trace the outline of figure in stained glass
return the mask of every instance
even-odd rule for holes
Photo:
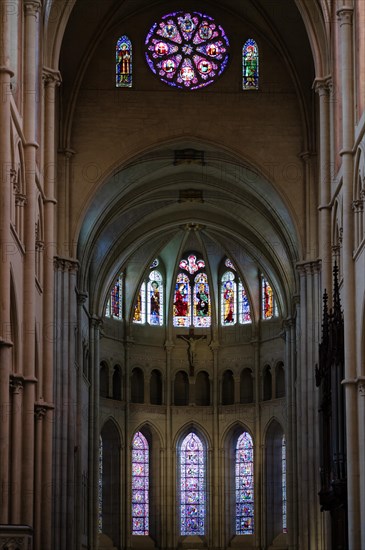
[[[205,510],[206,494],[205,453],[203,445],[200,439],[195,433],[191,432],[184,439],[180,448],[180,531],[181,535],[205,535]]]
[[[189,280],[188,276],[180,272],[177,277],[174,296],[173,309],[173,318],[174,326],[190,326],[190,287]]]
[[[160,77],[161,81],[174,87],[193,90],[209,85],[225,70],[228,61],[229,41],[222,27],[216,24],[212,17],[196,12],[187,13],[180,11],[164,15],[159,23],[154,23],[146,37],[146,60],[151,71]]]
[[[210,326],[210,297],[208,279],[207,275],[204,273],[200,273],[195,277],[194,282],[195,282],[194,289],[194,320],[193,324],[197,327]]]
[[[147,440],[141,432],[136,432],[133,438],[132,445],[132,535],[149,535],[149,446]]]
[[[247,295],[246,291],[241,282],[239,285],[240,308],[240,323],[244,324],[247,323],[251,322],[251,317],[249,301]]]
[[[232,272],[226,272],[222,278],[222,301],[223,325],[234,324],[236,321],[235,317],[236,301],[236,284],[234,280],[235,276]]]
[[[163,321],[163,280],[161,274],[157,271],[152,271],[149,276],[148,291],[149,302],[148,307],[148,320],[151,325],[162,325]]]
[[[122,36],[118,41],[116,47],[116,87],[132,87],[132,46],[131,42],[127,36]]]
[[[271,319],[274,314],[274,300],[272,288],[266,279],[262,276],[262,311],[264,319]]]
[[[235,464],[236,478],[236,535],[254,534],[254,484],[253,461],[253,445],[251,435],[247,432],[243,432],[238,438],[236,446],[236,459]]]
[[[243,90],[254,89],[258,89],[258,48],[256,43],[252,38],[246,41],[243,47],[242,60],[243,84]]]

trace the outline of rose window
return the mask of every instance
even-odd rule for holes
[[[229,41],[222,27],[216,24],[212,17],[196,12],[187,13],[183,11],[179,11],[163,16],[160,22],[153,25],[146,38],[146,60],[151,70],[165,83],[180,88],[194,90],[212,84],[225,69],[228,61]]]

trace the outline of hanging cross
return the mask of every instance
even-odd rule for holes
[[[196,343],[200,340],[207,338],[205,335],[201,336],[194,336],[194,329],[189,329],[189,336],[181,335],[177,335],[178,338],[180,338],[188,343],[188,348],[187,353],[188,351],[189,367],[189,375],[194,377],[194,362],[196,355]]]

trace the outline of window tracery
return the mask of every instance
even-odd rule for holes
[[[206,499],[206,455],[204,446],[197,434],[191,431],[183,440],[180,446],[179,476],[180,482],[180,535],[205,535]]]

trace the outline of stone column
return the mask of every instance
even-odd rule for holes
[[[55,193],[55,112],[56,88],[60,83],[60,73],[48,69],[43,69],[44,97],[44,192],[45,196],[44,203],[44,225],[43,286],[43,381],[42,395],[45,402],[52,406],[47,409],[46,421],[42,423],[43,433],[42,460],[42,502],[47,503],[52,496],[50,489],[52,485],[52,463],[53,409],[54,397],[53,393],[54,343],[55,338],[54,315],[54,257],[56,256],[54,226],[55,207],[56,201],[54,197]],[[45,505],[41,507],[42,521],[42,542],[43,548],[50,548],[52,545],[51,541],[52,509],[51,505]]]
[[[321,260],[322,292],[326,289],[329,296],[331,296],[332,282],[332,266],[331,243],[331,184],[330,161],[330,94],[331,78],[317,78],[314,83],[314,87],[319,96],[320,137],[319,148],[319,188],[320,192],[319,211],[319,256]],[[316,254],[311,254],[310,258],[316,257]]]
[[[254,473],[254,496],[255,500],[254,509],[254,513],[256,540],[256,545],[259,549],[263,543],[263,532],[264,518],[262,515],[263,508],[261,495],[263,494],[262,486],[263,488],[263,449],[261,437],[261,415],[260,406],[261,394],[260,390],[261,380],[260,349],[260,345],[258,341],[253,342],[254,358],[253,372],[255,377],[254,379],[255,389],[254,401],[255,405],[253,433],[254,457],[255,468]]]
[[[165,466],[166,470],[164,491],[163,498],[165,505],[163,512],[162,532],[166,540],[162,541],[162,546],[169,549],[174,547],[174,543],[173,531],[174,525],[174,506],[173,497],[171,489],[174,483],[173,466],[172,441],[172,382],[171,378],[172,360],[172,353],[175,346],[171,340],[167,340],[165,344],[166,356],[166,441]]]
[[[11,466],[11,500],[10,521],[8,522],[16,525],[21,523],[21,484],[19,480],[19,472],[21,472],[21,452],[22,430],[22,416],[23,412],[22,407],[23,388],[24,380],[22,376],[16,375],[12,375],[10,385],[12,392],[11,427],[12,436],[11,441],[11,453],[12,457]]]
[[[52,499],[53,505],[53,546],[59,550],[63,550],[74,546],[74,525],[70,525],[74,517],[74,499],[75,489],[74,468],[75,424],[75,389],[76,385],[75,364],[76,291],[76,272],[78,268],[78,262],[69,258],[61,258],[57,257],[54,262],[56,273],[55,296],[55,318],[57,322],[56,328],[54,365],[55,391],[54,399],[55,407],[55,417],[53,425],[54,436],[53,441],[53,478],[54,494]]]
[[[35,487],[42,488],[43,480],[42,481],[43,474],[43,466],[41,458],[42,456],[42,439],[43,423],[47,410],[41,401],[35,404],[34,412],[35,418],[35,455],[37,458],[35,461],[35,466],[34,481]],[[38,490],[35,494],[34,505],[34,532],[35,534],[33,543],[35,550],[42,550],[43,547],[41,542],[42,538],[42,527],[41,523],[42,507],[42,491]]]
[[[297,456],[298,494],[299,542],[302,547],[311,550],[320,550],[321,532],[321,520],[318,493],[320,487],[319,470],[318,407],[318,391],[315,385],[314,367],[318,359],[319,336],[318,331],[320,324],[320,306],[321,302],[319,277],[320,269],[320,261],[315,262],[303,262],[297,266],[300,277],[300,314],[298,320],[297,346],[298,354],[296,393],[297,430]]]
[[[98,501],[99,491],[98,487],[99,473],[99,449],[100,427],[99,417],[100,401],[100,331],[101,319],[96,316],[92,316],[90,323],[90,340],[92,381],[90,399],[90,406],[89,425],[90,429],[89,446],[89,467],[92,501],[90,513],[90,532],[92,539],[90,542],[90,549],[97,549],[98,533],[98,518],[99,512]]]
[[[286,467],[287,503],[287,535],[289,548],[294,548],[298,537],[297,494],[297,478],[296,474],[297,454],[296,439],[297,441],[296,418],[296,393],[295,384],[297,376],[296,365],[295,324],[295,319],[287,319],[284,324],[286,345],[285,350],[285,391],[287,407],[287,424],[285,436],[286,438]]]
[[[11,142],[10,138],[11,118],[10,102],[11,94],[10,80],[13,75],[10,65],[9,56],[10,52],[9,19],[9,13],[11,13],[11,1],[1,0],[0,5],[0,100],[0,212],[0,309],[0,401],[1,405],[0,420],[0,486],[4,488],[0,492],[0,524],[7,524],[9,520],[8,488],[9,456],[9,375],[11,371],[12,343],[10,339],[10,253],[9,246],[12,241],[10,229],[11,195],[12,191],[11,174]]]
[[[343,283],[345,370],[346,429],[347,445],[348,536],[349,550],[356,550],[361,547],[360,536],[361,531],[359,489],[359,461],[357,401],[358,395],[356,384],[356,327],[355,323],[356,315],[355,299],[356,289],[353,258],[354,236],[354,218],[352,210],[353,192],[353,158],[354,132],[354,97],[353,20],[353,8],[344,2],[337,12],[339,23],[339,39],[341,76],[343,149],[340,153],[342,157],[342,164],[343,230],[343,264],[346,268]]]
[[[22,522],[27,525],[33,525],[34,515],[34,501],[35,491],[41,490],[34,486],[34,418],[35,386],[32,380],[35,374],[35,366],[34,362],[35,352],[35,244],[36,236],[35,232],[37,191],[36,186],[36,153],[38,146],[36,142],[36,125],[38,114],[38,89],[39,85],[37,70],[38,62],[37,58],[39,30],[39,16],[41,9],[41,2],[37,0],[24,0],[24,129],[25,188],[27,200],[24,224],[25,233],[24,238],[25,249],[24,264],[24,285],[23,318],[24,330],[23,334],[24,366],[25,379],[31,382],[24,387],[24,405],[25,413],[23,421],[23,432],[27,434],[23,439],[23,461],[22,465],[23,483],[22,512]],[[40,535],[35,533],[36,537]]]
[[[219,393],[218,368],[219,350],[220,346],[218,340],[213,340],[210,345],[213,356],[213,386],[212,390],[213,418],[213,452],[210,452],[210,456],[211,462],[209,462],[212,471],[211,482],[211,487],[210,542],[211,546],[219,548],[222,544],[222,538],[224,530],[224,514],[219,514],[220,494],[221,487],[219,483],[220,479],[219,446],[220,435],[219,430]]]

